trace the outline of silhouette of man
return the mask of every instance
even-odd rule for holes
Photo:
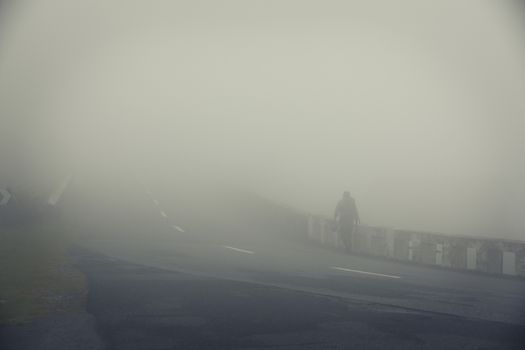
[[[342,198],[338,203],[335,210],[334,216],[334,220],[337,222],[340,235],[344,245],[347,252],[350,252],[352,248],[352,237],[358,223],[360,223],[360,220],[355,201],[351,196],[349,191],[344,191]]]

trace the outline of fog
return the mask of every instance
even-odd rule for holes
[[[512,1],[455,1],[423,2],[414,0],[400,2],[294,1],[170,1],[144,2],[114,1],[20,1],[2,4],[0,43],[0,185],[48,191],[69,175],[92,186],[146,185],[169,196],[173,188],[240,188],[311,213],[330,215],[343,190],[349,190],[357,202],[363,223],[411,229],[525,239],[525,168],[523,162],[525,119],[525,45],[524,9]]]

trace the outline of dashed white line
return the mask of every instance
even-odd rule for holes
[[[222,247],[239,252],[249,254],[254,254],[255,252],[248,250],[238,248],[230,246],[224,245]]]
[[[72,175],[68,175],[65,180],[61,183],[60,187],[50,196],[47,203],[53,206],[56,206],[60,200],[60,199],[69,185],[70,181],[71,181]]]
[[[352,272],[356,273],[365,274],[383,277],[392,278],[397,278],[395,279],[401,278],[400,276],[390,275],[383,274],[371,272],[364,271],[351,269],[340,267],[332,267],[332,269],[348,272]]]
[[[154,199],[153,201],[156,206],[159,206],[160,204],[158,200]]]
[[[168,218],[168,215],[163,211],[161,211],[161,215],[165,218]]]
[[[185,232],[182,228],[176,225],[173,225],[172,228],[180,232]]]

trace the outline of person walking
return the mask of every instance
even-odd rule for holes
[[[349,191],[345,191],[341,199],[338,203],[336,207],[334,215],[334,219],[338,226],[338,230],[346,251],[349,252],[352,250],[352,244],[353,236],[356,230],[357,226],[360,222],[360,220],[355,200],[351,195]]]

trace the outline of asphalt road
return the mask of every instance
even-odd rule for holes
[[[266,348],[289,349],[522,349],[525,327],[512,324],[453,316],[442,313],[423,312],[417,310],[298,290],[182,273],[130,263],[84,251],[78,252],[80,268],[88,275],[90,290],[87,310],[95,316],[102,338],[110,349],[259,349]]]
[[[75,250],[79,268],[87,275],[89,288],[88,311],[94,315],[102,338],[110,349],[247,349],[272,348],[345,349],[350,348],[385,349],[525,349],[525,281],[413,265],[346,254],[321,248],[249,220],[234,220],[235,211],[217,211],[215,220],[204,220],[205,210],[195,217],[184,215],[183,206],[156,197],[150,192],[149,201],[137,212],[110,213],[93,226],[86,225],[81,248]]]

